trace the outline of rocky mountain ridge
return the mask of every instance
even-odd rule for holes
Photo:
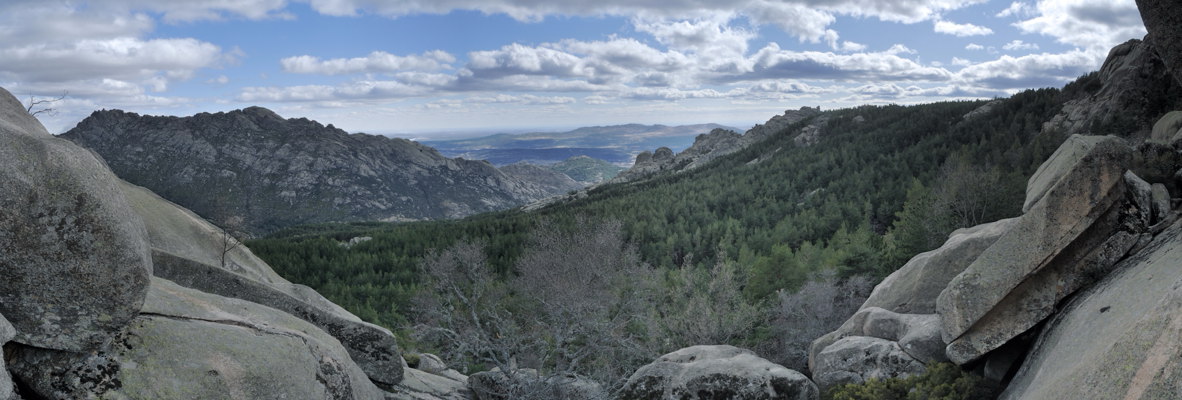
[[[695,169],[720,157],[736,152],[779,132],[787,127],[818,115],[821,113],[819,108],[802,107],[798,110],[788,110],[782,115],[774,116],[763,124],[759,124],[742,134],[729,129],[719,128],[712,129],[709,133],[698,135],[691,146],[681,152],[675,154],[673,150],[667,147],[660,147],[653,151],[644,151],[638,154],[632,167],[622,172],[609,182],[616,183],[631,182],[662,173],[675,173]],[[822,120],[804,127],[798,137],[798,144],[807,145],[815,141],[824,122],[822,116]]]
[[[302,118],[287,120],[264,108],[252,107],[224,113],[203,113],[188,117],[154,117],[114,110],[97,111],[61,136],[98,153],[118,176],[134,184],[141,185],[226,227],[248,234],[260,234],[291,225],[336,221],[395,221],[450,218],[510,208],[577,188],[571,179],[553,171],[515,169],[505,172],[483,161],[446,158],[431,148],[409,140],[362,134],[352,134]]]

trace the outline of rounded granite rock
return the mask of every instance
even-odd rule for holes
[[[86,351],[100,347],[137,315],[145,297],[152,268],[146,231],[140,218],[132,211],[117,184],[117,179],[101,160],[87,150],[49,135],[36,119],[29,115],[19,101],[5,90],[0,89],[0,205],[0,269],[0,311],[16,329],[15,342],[47,349]]]

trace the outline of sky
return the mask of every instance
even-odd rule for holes
[[[629,123],[666,124],[720,123],[745,128],[802,105],[838,108],[869,104],[911,104],[947,100],[1003,97],[1028,88],[1057,87],[1099,67],[1112,46],[1146,34],[1133,0],[392,0],[3,0],[0,13],[0,85],[24,101],[65,96],[52,115],[38,115],[51,132],[64,132],[97,109],[120,109],[142,114],[182,116],[262,105],[288,118],[306,117],[350,131],[419,138],[432,138]]]

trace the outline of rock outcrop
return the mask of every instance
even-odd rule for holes
[[[1112,49],[1096,77],[1081,80],[1080,84],[1087,86],[1090,79],[1096,79],[1090,85],[1093,89],[1064,104],[1060,113],[1043,125],[1043,132],[1057,131],[1067,134],[1114,135],[1140,140],[1147,138],[1154,123],[1159,116],[1179,106],[1175,100],[1182,92],[1182,85],[1172,77],[1163,60],[1154,49],[1155,40],[1151,38],[1144,41],[1130,40]]]
[[[363,322],[310,289],[287,282],[233,238],[191,212],[162,199],[146,189],[120,181],[94,154],[70,142],[50,136],[9,93],[0,90],[0,163],[11,162],[0,174],[0,248],[0,267],[7,277],[0,284],[0,343],[5,342],[5,373],[0,374],[0,398],[7,399],[18,385],[24,398],[152,398],[157,399],[224,398],[298,398],[377,399],[400,396],[391,392],[404,382],[404,364],[391,332]]]
[[[813,380],[822,391],[839,384],[862,383],[869,379],[883,379],[907,376],[924,372],[928,363],[947,361],[944,352],[945,343],[941,339],[939,317],[934,314],[901,314],[875,307],[868,307],[858,312],[837,330],[814,341],[810,351],[810,368]]]
[[[746,399],[750,400],[771,399],[815,400],[820,396],[817,386],[802,374],[772,363],[755,355],[750,351],[730,346],[721,345],[717,346],[694,346],[664,355],[652,363],[640,368],[627,380],[620,396],[621,400],[640,399]]]
[[[753,144],[768,138],[795,124],[820,114],[820,108],[803,107],[797,111],[788,110],[782,115],[774,117],[764,124],[757,125],[741,135],[731,130],[718,128],[696,137],[693,145],[681,152],[675,154],[667,147],[658,148],[655,152],[640,152],[631,168],[622,172],[609,182],[614,183],[632,182],[661,173],[675,173],[692,170],[702,166],[720,157],[737,152]],[[795,139],[798,145],[809,145],[818,141],[822,126],[827,120],[824,116],[813,123],[804,127],[800,131],[789,133],[797,135]]]
[[[74,351],[89,351],[100,347],[137,314],[145,296],[152,271],[146,229],[121,194],[115,176],[93,154],[68,142],[51,136],[10,93],[0,88],[0,205],[0,269],[5,275],[0,281],[0,312],[16,329],[15,342],[41,348]]]
[[[805,106],[797,110],[787,110],[781,115],[774,116],[763,124],[758,124],[747,131],[744,135],[748,137],[748,141],[752,143],[766,138],[772,136],[790,126],[817,115],[821,113],[820,107],[809,107]]]
[[[216,227],[188,211],[143,188],[123,182],[122,188],[133,207],[143,218],[148,227],[156,276],[168,279],[180,285],[213,294],[245,300],[284,311],[315,325],[332,335],[344,345],[353,359],[373,381],[385,387],[391,387],[402,380],[401,356],[393,334],[385,329],[365,322],[324,298],[306,286],[293,284],[278,276],[267,264]]]
[[[1102,346],[1061,351],[1050,340],[1082,344],[1070,337],[1080,331],[1064,330],[1059,339],[1046,336],[1063,323],[1064,303],[1078,292],[1103,291],[1109,299],[1121,295],[1107,292],[1111,281],[1144,259],[1149,239],[1177,219],[1167,181],[1182,165],[1182,159],[1162,155],[1177,150],[1150,143],[1134,147],[1117,136],[1071,136],[1029,179],[1022,216],[955,232],[941,248],[918,255],[876,287],[862,309],[837,330],[814,341],[810,354],[810,368],[818,385],[825,388],[836,384],[922,372],[927,364],[945,359],[961,365],[975,363],[991,380],[1002,381],[1013,375],[1034,336],[1052,364],[1036,367],[1024,365],[1009,393],[1025,400],[1027,393],[1039,393],[1038,399],[1060,398],[1057,389],[1043,389],[1040,378],[1058,379],[1070,375],[1080,398],[1122,398],[1114,394],[1096,397],[1082,387],[1104,383],[1086,367],[1066,368],[1074,371],[1063,375],[1055,369],[1077,363],[1073,352],[1094,354],[1095,364],[1111,359]],[[1114,328],[1103,328],[1106,334],[1088,334],[1092,344],[1119,337],[1108,335]],[[1173,385],[1174,379],[1155,379],[1158,369],[1136,379]],[[1081,315],[1073,327],[1084,331],[1087,317]],[[1108,311],[1108,306],[1097,304],[1089,313]],[[1154,183],[1146,182],[1134,170],[1145,174]],[[1039,338],[1038,327],[1048,325]],[[1166,241],[1160,234],[1154,243]]]
[[[1038,170],[1029,180],[1023,216],[991,246],[983,252],[960,274],[950,282],[937,301],[945,341],[949,342],[948,355],[952,361],[962,364],[976,359],[1029,329],[1050,315],[1060,300],[1106,273],[1136,242],[1147,226],[1127,220],[1125,174],[1132,158],[1132,149],[1120,138],[1072,136]],[[1149,205],[1132,203],[1133,211]]]
[[[970,228],[961,229],[953,232],[945,243],[938,249],[916,255],[903,266],[891,274],[876,286],[861,308],[877,307],[900,313],[931,314],[936,313],[936,299],[952,279],[964,271],[974,259],[989,247],[1016,222],[1018,218],[1011,218]]]
[[[305,119],[284,119],[269,110],[255,107],[224,113],[203,113],[184,118],[146,116],[115,110],[97,111],[61,136],[100,154],[119,177],[148,189],[215,222],[219,226],[255,235],[298,224],[339,221],[379,220],[396,221],[461,217],[476,213],[511,208],[570,190],[564,187],[557,189],[505,174],[487,162],[446,158],[431,148],[412,141],[364,134],[352,134]]]
[[[1182,223],[1176,222],[1136,255],[1122,262],[1115,268],[1116,272],[1072,300],[1048,323],[1017,374],[1001,398],[1039,400],[1062,399],[1175,399],[1182,390],[1182,289],[1182,269],[1178,269],[1178,260],[1182,260]]]
[[[521,183],[519,193],[532,199],[541,199],[559,194],[563,194],[583,188],[585,185],[560,172],[548,168],[526,163],[515,163],[498,168],[503,173],[509,177]]]
[[[222,398],[358,399],[381,399],[384,395],[351,360],[339,342],[311,324],[280,311],[249,302],[200,292],[154,277],[142,312],[126,326],[126,330],[106,349],[88,353],[75,353],[20,346],[15,349],[15,362],[10,366],[19,379],[38,394],[50,398],[97,398],[205,399]]]

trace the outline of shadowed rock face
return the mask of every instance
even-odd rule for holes
[[[1148,35],[1159,55],[1171,71],[1178,83],[1182,84],[1182,9],[1175,0],[1137,0],[1136,2],[1144,23],[1149,33]]]
[[[1149,136],[1153,125],[1161,115],[1178,107],[1177,100],[1182,87],[1173,77],[1163,60],[1154,49],[1156,43],[1152,40],[1134,40],[1113,47],[1093,83],[1099,87],[1093,92],[1065,103],[1060,113],[1042,126],[1044,132],[1057,131],[1068,134],[1113,135],[1141,140]]]
[[[412,141],[364,134],[352,134],[305,119],[285,119],[266,109],[253,107],[226,113],[203,113],[184,118],[144,116],[116,110],[97,111],[62,136],[100,154],[120,178],[148,189],[223,226],[255,235],[298,224],[336,221],[381,220],[391,221],[452,218],[513,207],[570,190],[566,187],[554,188],[505,174],[487,162],[446,158],[431,148]]]
[[[152,269],[146,231],[140,219],[132,210],[116,184],[116,179],[100,160],[84,149],[50,135],[7,90],[0,89],[0,258],[0,311],[16,328],[15,342],[49,349],[86,351],[98,348],[137,314],[145,296]]]

